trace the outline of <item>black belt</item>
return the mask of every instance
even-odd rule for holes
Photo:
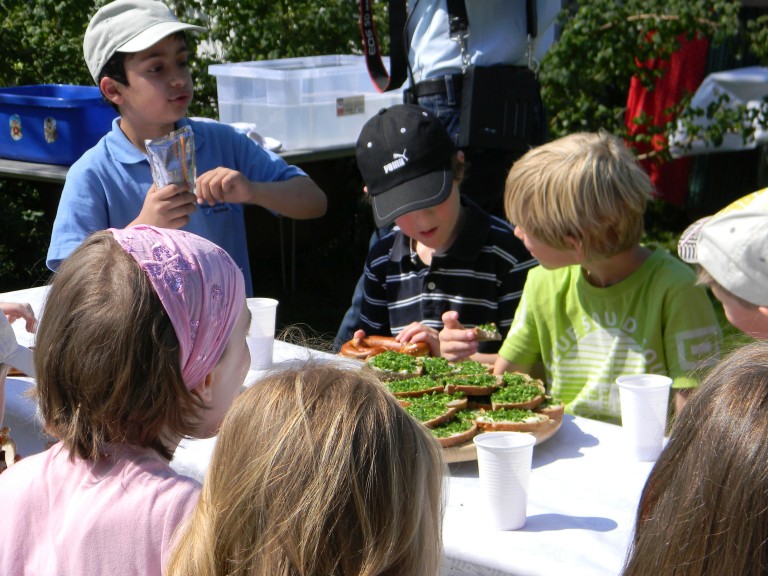
[[[448,82],[452,82],[453,88],[454,96],[460,96],[462,88],[463,77],[460,73],[426,80],[416,84],[414,91],[417,98],[434,95],[445,95],[448,91],[447,86]]]

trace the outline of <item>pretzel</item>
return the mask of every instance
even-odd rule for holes
[[[360,359],[365,359],[389,350],[392,350],[414,356],[425,356],[429,355],[430,351],[428,344],[424,342],[398,342],[393,336],[368,336],[360,339],[353,338],[344,344],[339,352],[342,356]]]

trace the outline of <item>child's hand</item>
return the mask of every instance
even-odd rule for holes
[[[355,343],[359,345],[362,340],[366,337],[366,334],[364,330],[360,329],[359,329],[354,332],[353,337]]]
[[[439,340],[441,355],[450,361],[458,361],[466,358],[478,352],[477,330],[471,329],[466,329],[459,323],[457,311],[447,311],[442,316],[444,327],[439,333]]]
[[[196,179],[197,204],[213,205],[224,202],[231,203],[244,203],[249,201],[250,195],[250,181],[240,172],[224,167],[218,167],[203,174]]]
[[[404,328],[395,338],[399,342],[403,343],[412,342],[424,342],[428,345],[433,356],[440,356],[440,344],[437,330],[436,330],[418,322],[413,322]]]
[[[144,224],[163,228],[178,229],[188,224],[190,214],[196,210],[195,198],[186,185],[176,184],[170,184],[158,190],[154,183],[147,193],[140,213],[130,225]]]
[[[28,333],[35,333],[37,321],[33,310],[29,303],[0,302],[0,311],[2,311],[8,319],[9,323],[12,323],[19,319],[25,319],[25,328]]]

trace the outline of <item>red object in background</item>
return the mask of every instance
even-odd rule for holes
[[[688,40],[680,36],[680,48],[667,60],[654,59],[638,65],[648,68],[661,70],[665,73],[657,79],[652,90],[647,90],[636,77],[632,78],[629,89],[625,122],[630,136],[645,130],[631,121],[643,113],[647,114],[653,125],[663,125],[672,118],[664,112],[679,101],[685,93],[693,94],[701,83],[705,75],[709,42],[707,38]],[[641,161],[655,187],[655,197],[681,207],[685,206],[691,158],[679,158],[668,162],[661,163],[650,159]],[[650,144],[632,144],[638,154],[660,149],[665,145],[666,135],[657,135]]]

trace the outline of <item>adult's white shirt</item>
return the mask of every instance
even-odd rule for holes
[[[489,66],[497,64],[528,65],[526,0],[465,0],[470,34],[467,42],[470,65]],[[461,56],[458,44],[449,38],[449,23],[446,0],[408,0],[408,54],[415,82],[461,72]],[[555,25],[557,16],[561,8],[561,0],[537,0],[537,35],[534,48],[534,58],[540,61],[555,39]]]

